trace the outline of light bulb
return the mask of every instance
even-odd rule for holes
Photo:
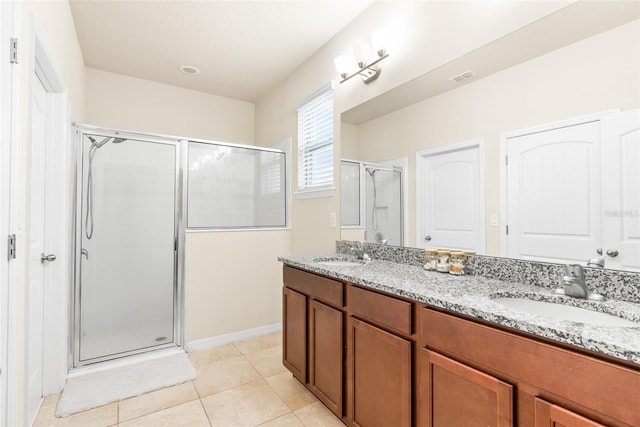
[[[380,29],[374,32],[371,37],[372,41],[373,48],[376,52],[379,57],[384,56],[387,52],[389,48],[391,41],[391,33],[388,29],[384,28],[385,29]]]
[[[354,61],[351,55],[345,54],[335,57],[334,61],[335,67],[340,76],[343,78],[347,77],[351,73],[354,68]]]
[[[356,62],[361,69],[368,63],[370,51],[370,47],[365,43],[357,43],[354,48],[354,54]]]

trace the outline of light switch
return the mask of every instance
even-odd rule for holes
[[[493,226],[498,226],[499,224],[499,218],[498,214],[491,214],[490,217],[490,225]]]

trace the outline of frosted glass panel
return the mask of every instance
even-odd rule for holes
[[[83,362],[174,342],[175,244],[175,213],[176,149],[174,145],[132,140],[117,140],[93,135],[94,140],[103,144],[91,150],[92,144],[86,135],[83,141],[82,241],[79,336],[79,360]],[[89,179],[89,160],[91,152],[91,179]]]
[[[360,189],[360,164],[355,162],[341,161],[341,218],[342,226],[360,226],[360,208],[361,204]]]
[[[192,228],[233,228],[282,227],[286,226],[286,182],[285,153],[202,143],[190,142],[188,148],[188,154],[187,227]]]

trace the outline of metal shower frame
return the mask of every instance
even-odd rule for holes
[[[68,348],[68,365],[70,371],[112,360],[157,350],[179,347],[186,348],[185,311],[185,233],[184,212],[186,212],[186,203],[183,174],[184,167],[183,163],[186,153],[186,138],[128,131],[105,128],[84,124],[74,124],[75,138],[75,152],[73,206],[74,218],[72,218],[73,228],[72,240],[73,246],[72,268],[74,272],[69,309],[70,328]],[[93,359],[84,362],[80,361],[80,304],[81,266],[82,231],[83,157],[83,139],[86,134],[97,135],[108,137],[129,139],[152,143],[157,143],[174,146],[176,151],[175,166],[175,213],[174,235],[175,243],[174,268],[174,338],[173,342],[147,348],[139,349]]]

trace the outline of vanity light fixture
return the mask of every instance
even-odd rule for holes
[[[377,79],[381,73],[381,69],[377,64],[389,56],[387,52],[390,39],[390,34],[388,29],[382,29],[372,33],[372,46],[378,57],[370,62],[367,61],[370,56],[370,47],[365,43],[359,43],[354,48],[354,55],[343,54],[335,58],[334,63],[337,71],[342,79],[339,83],[343,83],[357,75],[361,76],[364,83],[367,84]]]

